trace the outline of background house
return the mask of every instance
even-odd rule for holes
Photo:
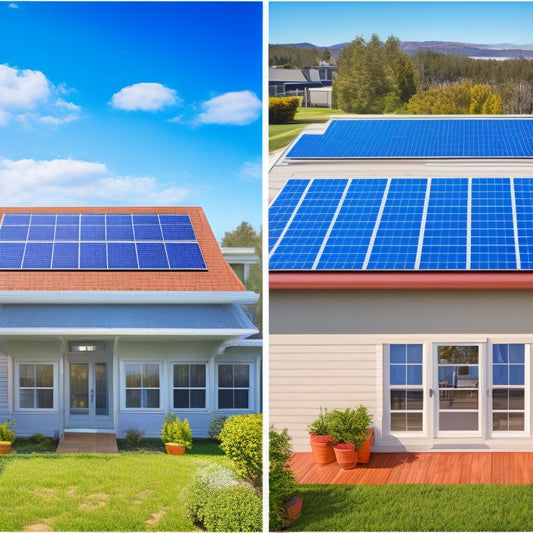
[[[25,436],[38,432],[55,436],[67,431],[97,431],[114,433],[121,437],[128,428],[145,430],[147,437],[159,437],[163,418],[169,410],[190,421],[193,436],[206,437],[211,419],[226,415],[261,411],[261,340],[246,340],[257,331],[240,306],[256,302],[257,295],[246,290],[225,260],[201,208],[3,208],[0,223],[0,420],[15,418],[18,435]]]
[[[270,270],[270,421],[277,427],[288,427],[296,451],[309,451],[307,425],[316,417],[320,406],[329,408],[366,405],[374,417],[377,450],[485,449],[532,450],[531,362],[533,290],[533,122],[530,117],[360,117],[348,120],[333,120],[322,130],[304,134],[290,146],[271,169],[269,222]]]

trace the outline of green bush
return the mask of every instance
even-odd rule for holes
[[[192,436],[188,420],[186,418],[182,423],[177,416],[172,413],[168,413],[165,417],[162,429],[161,436],[163,443],[174,443],[185,447],[189,450],[192,446]]]
[[[285,520],[285,509],[284,504],[295,494],[297,485],[292,471],[285,467],[292,454],[292,448],[290,442],[290,437],[286,428],[280,433],[271,428],[269,435],[269,527],[270,531],[279,531],[288,525]]]
[[[300,99],[296,97],[276,97],[272,98],[269,98],[269,124],[286,124],[292,122],[300,103]]]
[[[207,531],[220,532],[263,531],[262,522],[262,501],[260,497],[252,488],[241,485],[234,485],[216,491],[212,498],[209,499],[204,509],[204,526]]]
[[[127,445],[131,448],[137,448],[141,446],[142,441],[144,437],[145,431],[137,429],[128,429],[125,433],[125,438]]]
[[[310,434],[322,436],[330,435],[328,425],[328,410],[321,407],[320,408],[319,416],[312,423],[308,425],[308,430]]]
[[[185,497],[185,504],[187,512],[187,516],[196,524],[203,526],[205,515],[205,508],[207,504],[217,491],[226,487],[238,484],[238,479],[234,473],[229,469],[215,463],[212,463],[200,471],[197,477],[187,491]]]
[[[14,421],[10,420],[0,424],[0,441],[11,442],[9,443],[13,444],[16,438],[14,431]]]
[[[218,437],[221,442],[220,447],[232,462],[239,476],[253,484],[256,488],[260,489],[262,484],[262,435],[263,419],[261,414],[251,414],[249,415],[236,415],[228,419]]]
[[[340,443],[350,443],[354,444],[356,450],[360,449],[367,438],[366,428],[372,423],[372,417],[368,413],[367,408],[361,405],[357,409],[347,408],[344,410],[336,409],[327,413],[327,424],[333,438]]]

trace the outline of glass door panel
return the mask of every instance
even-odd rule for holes
[[[89,363],[70,363],[70,415],[89,415]]]
[[[95,415],[100,416],[108,416],[109,414],[108,398],[107,375],[107,363],[95,363]]]
[[[451,346],[437,346],[438,400],[437,404],[438,414],[438,431],[475,432],[479,431],[479,414],[480,410],[479,399],[479,346],[466,346],[455,345]]]

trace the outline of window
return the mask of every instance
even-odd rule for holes
[[[423,431],[423,411],[424,407],[423,382],[423,355],[422,344],[395,344],[390,346],[389,382],[390,388],[390,431],[397,432]]]
[[[18,378],[19,392],[19,409],[54,409],[54,364],[45,364],[21,363],[18,367],[19,374]]]
[[[173,364],[173,403],[174,409],[205,408],[206,400],[206,364]]]
[[[492,386],[493,431],[524,431],[525,427],[525,346],[521,344],[493,344]]]
[[[250,382],[249,371],[250,365],[246,364],[220,364],[218,367],[218,409],[248,409],[249,405],[249,398]]]
[[[159,363],[129,363],[125,365],[125,381],[126,387],[125,408],[160,408],[160,384]]]

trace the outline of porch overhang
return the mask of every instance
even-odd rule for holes
[[[510,272],[500,271],[425,272],[417,271],[400,272],[382,271],[377,272],[365,271],[323,272],[311,271],[271,271],[269,275],[269,289],[274,290],[312,290],[381,289],[385,290],[398,289],[408,290],[417,289],[425,290],[430,289],[494,290],[533,289],[533,272],[527,271],[514,271]]]

